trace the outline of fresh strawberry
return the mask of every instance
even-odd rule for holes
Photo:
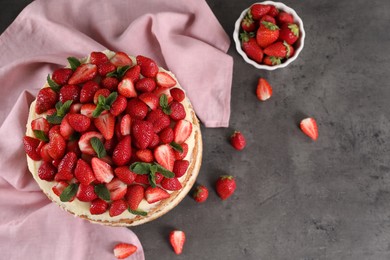
[[[87,116],[88,118],[92,118],[94,116],[92,115],[94,110],[96,109],[96,105],[91,103],[87,103],[89,104],[83,104],[80,110],[80,114]]]
[[[171,114],[169,115],[172,120],[177,121],[184,119],[186,117],[186,113],[184,107],[181,103],[176,101],[172,101],[170,104]]]
[[[79,87],[76,85],[63,85],[65,86],[61,87],[59,94],[59,102],[60,100],[63,104],[64,103],[69,100],[72,100],[73,102],[74,103],[79,102],[80,96],[80,87]]]
[[[202,185],[198,185],[195,189],[192,195],[194,199],[196,202],[201,203],[207,200],[209,193],[208,189],[204,186]]]
[[[145,191],[145,197],[146,201],[150,204],[157,202],[170,197],[170,194],[165,190],[159,187],[155,187],[149,186]]]
[[[153,137],[151,142],[148,147],[149,149],[153,149],[157,147],[160,143],[160,141],[159,136],[155,133],[153,133]]]
[[[263,59],[263,64],[271,66],[277,65],[281,64],[281,59],[280,57],[268,56],[266,55]]]
[[[152,92],[156,87],[156,82],[154,79],[150,78],[140,78],[135,85],[135,89],[140,92]]]
[[[138,184],[133,184],[135,185],[129,185],[127,189],[126,200],[128,204],[130,209],[135,211],[136,210],[137,210],[139,205],[144,198],[144,196],[145,190],[143,186]]]
[[[86,185],[80,184],[78,190],[76,194],[77,199],[84,202],[90,202],[98,198],[98,197],[94,190],[94,185]]]
[[[100,82],[103,88],[106,88],[110,90],[111,91],[116,91],[118,87],[119,81],[117,78],[113,77],[104,77]]]
[[[127,66],[127,65],[130,66],[132,65],[132,61],[128,55],[126,53],[122,52],[118,52],[110,59],[111,63],[118,67]]]
[[[123,182],[118,178],[113,178],[111,182],[107,183],[106,186],[110,193],[110,198],[112,201],[122,199],[126,195],[127,189],[127,184]]]
[[[244,31],[248,32],[252,32],[256,30],[256,24],[252,18],[250,16],[247,15],[242,19],[241,23],[241,27]]]
[[[263,52],[261,48],[257,43],[255,39],[256,38],[250,37],[251,36],[247,33],[245,32],[240,35],[242,43],[242,48],[249,58],[257,62],[257,63],[261,63],[263,58]]]
[[[156,94],[152,93],[142,93],[138,98],[146,104],[151,110],[156,110],[159,105],[159,99]]]
[[[94,96],[97,90],[100,88],[98,84],[94,81],[87,81],[82,87],[80,93],[80,102],[83,103],[92,103],[93,101]]]
[[[91,138],[96,137],[101,141],[103,142],[103,135],[98,132],[92,131],[90,132],[84,133],[80,138],[78,144],[81,152],[90,155],[96,155],[96,153],[92,147],[90,140]]]
[[[186,120],[179,120],[174,127],[174,142],[181,144],[187,140],[187,138],[191,135],[192,129],[192,123]]]
[[[170,125],[171,121],[170,122],[170,117],[164,113],[161,109],[157,109],[152,111],[147,115],[146,119],[147,121],[152,123],[153,125],[153,129],[155,133],[159,133],[162,130]]]
[[[137,247],[135,245],[126,243],[119,243],[117,244],[116,244],[113,250],[114,254],[114,256],[118,259],[124,259],[130,256],[136,252],[137,251]]]
[[[116,177],[123,182],[127,184],[132,184],[134,181],[137,175],[137,174],[131,171],[130,170],[128,166],[120,166],[122,167],[118,167],[114,170],[115,174]]]
[[[101,89],[98,89],[95,93],[93,99],[93,103],[96,104],[98,103],[98,99],[100,95],[101,95],[106,98],[111,94],[111,91],[107,89],[103,89],[105,88]]]
[[[141,149],[136,152],[136,156],[140,161],[149,163],[154,161],[154,159],[152,151],[148,149]]]
[[[131,118],[129,114],[125,114],[120,121],[120,132],[121,136],[123,136],[130,135],[131,129]]]
[[[97,66],[93,64],[82,64],[76,69],[71,77],[68,81],[68,84],[78,84],[83,83],[87,81],[92,80],[97,74]]]
[[[95,181],[96,179],[94,175],[93,171],[90,165],[82,159],[78,159],[74,172],[74,174],[76,178],[81,184],[88,185]]]
[[[172,142],[174,138],[174,133],[172,128],[171,127],[167,127],[163,129],[159,134],[160,139],[161,143],[166,144],[168,144]]]
[[[184,232],[179,230],[174,230],[170,232],[169,236],[169,240],[172,247],[174,251],[177,255],[180,255],[182,253],[185,241],[186,241],[186,237]]]
[[[108,57],[103,53],[101,52],[92,52],[90,55],[90,63],[97,65],[105,63],[109,61]]]
[[[280,40],[285,41],[289,44],[291,45],[295,43],[298,40],[299,36],[299,29],[298,25],[293,23],[289,24],[288,23],[284,23],[281,27],[279,38]]]
[[[134,84],[130,79],[126,78],[125,78],[121,80],[118,85],[118,91],[119,93],[127,98],[136,97],[137,95],[137,93]]]
[[[99,198],[93,200],[90,205],[90,213],[93,215],[98,215],[102,214],[106,212],[108,208],[108,203],[105,201]]]
[[[187,143],[182,143],[181,145],[183,152],[181,152],[174,150],[174,152],[176,160],[181,160],[185,158],[188,152],[188,147]]]
[[[34,119],[31,123],[31,129],[34,131],[41,131],[47,135],[50,129],[50,125],[46,119],[47,118],[41,117]]]
[[[52,165],[58,169],[58,167],[61,161],[60,159],[56,159],[58,160],[53,160],[51,161]]]
[[[173,171],[175,173],[175,177],[178,178],[182,177],[186,172],[189,166],[189,161],[185,160],[176,160],[174,164]]]
[[[83,132],[87,130],[90,127],[91,121],[87,116],[80,114],[69,114],[68,117],[68,121],[70,125],[75,131],[79,132]]]
[[[173,99],[178,102],[182,102],[185,98],[185,94],[183,90],[179,88],[172,88],[171,90],[170,88],[170,93]]]
[[[103,77],[105,77],[108,73],[116,71],[116,66],[110,62],[105,62],[107,63],[104,63],[97,65],[98,74]]]
[[[144,175],[137,174],[137,175],[134,182],[139,184],[150,185],[149,178],[150,177],[146,174],[142,174]]]
[[[113,201],[110,207],[109,212],[110,217],[118,216],[119,215],[123,213],[128,208],[127,204],[124,200],[120,199],[121,200],[117,200]]]
[[[251,17],[255,20],[259,20],[262,16],[266,14],[270,11],[271,7],[270,5],[258,4],[253,4],[250,8],[250,13]]]
[[[49,162],[47,162],[43,161],[39,167],[38,172],[38,177],[42,180],[49,181],[53,181],[54,179],[55,173],[56,175],[57,169]]]
[[[66,142],[64,138],[59,134],[57,133],[53,133],[51,136],[49,133],[49,137],[50,141],[48,145],[48,152],[50,156],[54,159],[59,159],[63,157],[66,150]]]
[[[115,100],[112,104],[110,109],[110,113],[115,116],[117,116],[121,114],[126,109],[127,105],[127,101],[126,97],[123,96],[119,94]]]
[[[259,78],[257,87],[256,92],[257,97],[259,100],[264,101],[268,99],[272,96],[272,88],[268,81],[263,78]]]
[[[276,22],[275,18],[269,15],[265,15],[260,19],[260,23],[263,21],[269,22],[275,24],[276,24]]]
[[[264,48],[275,42],[279,37],[279,27],[275,24],[266,21],[262,21],[258,30],[257,29],[256,40],[258,45],[262,48]]]
[[[114,173],[112,167],[107,163],[100,159],[96,157],[93,157],[91,161],[92,168],[96,179],[100,182],[103,183],[108,183],[113,179],[114,175]]]
[[[137,64],[140,65],[141,73],[143,76],[153,78],[156,76],[159,70],[157,63],[151,59],[147,57],[140,55],[139,54],[136,58]]]
[[[148,106],[138,98],[134,98],[130,100],[129,100],[127,104],[126,113],[128,113],[133,119],[137,119],[141,120],[145,118],[148,112]]]
[[[231,137],[230,138],[230,142],[233,147],[237,150],[243,150],[245,148],[246,144],[246,140],[243,134],[239,131],[235,131]]]
[[[130,135],[126,135],[117,145],[114,150],[112,154],[112,159],[115,164],[119,166],[122,166],[129,163],[131,158],[132,151],[131,144],[131,140]]]
[[[315,119],[313,118],[304,118],[300,123],[300,127],[303,132],[313,140],[316,141],[318,138],[318,127]]]
[[[52,188],[53,193],[57,195],[59,197],[61,195],[65,188],[69,186],[69,184],[68,183],[64,181],[59,181],[61,182],[57,182]]]
[[[170,145],[166,144],[165,144],[158,146],[154,151],[154,156],[157,162],[162,166],[170,171],[172,171],[174,166],[175,159],[175,155],[174,154],[173,149]]]
[[[70,140],[72,141],[67,141],[67,146],[66,150],[67,154],[69,152],[74,152],[79,158],[81,154],[81,152],[78,145],[78,140]]]
[[[156,82],[159,87],[164,88],[170,88],[176,85],[177,83],[175,79],[168,73],[163,71],[161,71],[156,74]]]
[[[67,84],[67,83],[69,79],[73,73],[72,69],[68,68],[60,68],[56,70],[55,70],[52,75],[51,79],[59,85],[63,85]]]
[[[111,155],[113,152],[115,148],[118,143],[116,136],[115,135],[112,139],[106,140],[105,139],[104,146],[104,147],[107,153]]]
[[[232,176],[231,176],[224,175],[219,177],[216,183],[216,191],[219,197],[223,200],[227,199],[229,197],[234,193],[236,189],[236,185],[235,178]]]
[[[275,6],[271,5],[270,4],[270,9],[267,14],[268,15],[272,17],[276,17],[279,13],[279,11]]]
[[[112,138],[114,134],[115,124],[115,117],[110,113],[104,113],[95,118],[94,120],[94,124],[106,140],[108,140]]]
[[[42,88],[38,93],[36,100],[35,109],[35,113],[39,114],[43,113],[50,109],[54,108],[56,103],[58,99],[58,96],[56,92],[50,88]]]
[[[164,178],[161,183],[161,185],[164,189],[172,191],[176,191],[181,189],[182,187],[181,183],[180,182],[177,178]]]
[[[268,55],[269,56],[271,56],[283,58],[287,58],[291,57],[292,53],[291,54],[292,47],[286,42],[282,42],[278,41],[270,45],[266,48],[264,49],[264,53]]]
[[[168,102],[169,104],[173,99],[172,95],[171,97],[170,89],[168,88],[164,88],[158,87],[152,92],[157,95],[158,98],[162,97],[160,96],[164,94],[167,96]]]
[[[135,141],[135,145],[140,149],[144,149],[147,148],[153,139],[153,124],[147,121],[143,121],[137,120],[132,125],[132,131],[131,131]]]
[[[292,15],[283,11],[282,11],[280,12],[279,12],[277,16],[277,21],[278,19],[279,24],[288,23],[294,23],[294,19]]]
[[[134,84],[135,83],[139,80],[141,71],[141,67],[138,65],[134,65],[136,66],[131,67],[125,74],[123,78],[127,78],[131,80]]]
[[[47,143],[41,142],[42,146],[40,145],[37,149],[38,152],[39,150],[39,155],[42,160],[47,162],[51,162],[53,159],[50,155],[48,151],[49,149],[49,143]]]
[[[82,106],[84,104],[78,103],[72,103],[69,109],[69,112],[67,113],[72,114],[79,114]]]
[[[60,125],[55,125],[51,127],[49,131],[49,138],[53,137],[51,136],[55,134],[60,134]]]
[[[56,182],[57,181],[70,181],[73,177],[73,173],[77,163],[77,155],[73,152],[68,152],[62,159],[59,164],[58,167],[58,172],[55,177]]]

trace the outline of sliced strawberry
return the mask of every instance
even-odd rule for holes
[[[54,108],[56,103],[58,100],[58,95],[55,91],[50,88],[42,88],[38,93],[36,100],[35,108],[35,112],[38,114],[45,112],[50,109]]]
[[[129,114],[125,114],[122,118],[120,122],[120,132],[122,136],[130,135],[131,129],[131,118]]]
[[[138,148],[143,149],[147,148],[152,141],[153,139],[153,127],[152,123],[146,121],[142,121],[136,120],[132,125],[132,131],[131,131],[134,138],[135,144]]]
[[[158,146],[154,151],[154,156],[157,162],[162,166],[172,172],[174,164],[175,160],[175,156],[173,150],[173,149],[170,145],[166,144],[165,144]]]
[[[303,132],[313,140],[316,141],[318,138],[318,127],[315,119],[313,118],[304,118],[300,123],[300,127]]]
[[[171,90],[170,88],[170,93],[173,99],[177,101],[178,102],[182,102],[185,98],[185,94],[183,90],[179,88],[172,88]]]
[[[47,162],[43,161],[39,167],[38,172],[38,177],[42,180],[49,181],[53,181],[57,170],[50,162]]]
[[[157,74],[159,70],[157,63],[151,59],[147,57],[140,55],[139,54],[136,58],[137,64],[140,65],[141,69],[141,74],[146,77],[154,78]]]
[[[131,139],[130,135],[126,135],[116,146],[112,154],[112,159],[115,164],[119,166],[122,166],[127,164],[130,162],[132,151],[131,143]]]
[[[59,94],[59,102],[60,100],[63,104],[64,103],[69,100],[73,101],[73,103],[79,102],[80,98],[80,87],[76,85],[72,85],[68,84],[70,85],[65,85],[62,87],[61,88]]]
[[[180,182],[177,178],[164,178],[161,183],[161,185],[164,189],[172,191],[176,191],[181,189],[182,187],[181,183]]]
[[[91,121],[87,116],[80,114],[69,114],[68,117],[68,121],[70,125],[75,131],[79,132],[83,132],[87,130],[90,127]]]
[[[98,99],[100,95],[101,95],[106,98],[111,94],[111,91],[107,89],[103,89],[105,88],[101,89],[100,89],[95,92],[93,100],[94,104],[97,104],[98,103]]]
[[[48,151],[49,149],[49,143],[47,143],[41,142],[42,145],[39,146],[37,150],[38,152],[39,150],[39,154],[43,161],[50,162],[54,159],[50,156],[50,155]]]
[[[102,52],[92,52],[90,55],[90,63],[97,65],[108,62],[109,60],[107,56]]]
[[[106,114],[101,114],[101,115],[94,119],[94,124],[106,140],[108,140],[112,138],[114,134],[115,124],[115,117],[110,113],[104,113]]]
[[[177,121],[184,119],[186,116],[185,108],[184,107],[181,103],[176,101],[172,101],[170,104],[171,114],[169,115],[172,120]]]
[[[93,101],[94,96],[96,92],[100,88],[98,84],[94,81],[87,81],[82,87],[80,93],[80,102],[83,103],[92,103]]]
[[[132,67],[125,73],[124,78],[128,78],[129,79],[134,83],[136,83],[140,78],[141,67],[138,65],[136,65]]]
[[[170,232],[169,239],[170,243],[173,248],[174,252],[178,255],[179,255],[182,253],[184,244],[186,240],[186,237],[184,232],[179,230],[174,230]]]
[[[152,93],[144,93],[139,96],[139,99],[145,103],[151,110],[156,110],[159,105],[159,99],[156,94]]]
[[[49,135],[50,140],[48,148],[48,152],[50,156],[54,159],[59,159],[63,157],[65,153],[66,149],[66,142],[64,138],[59,134],[57,133],[53,133],[51,136]]]
[[[174,133],[172,128],[171,127],[167,127],[163,129],[159,134],[160,139],[161,143],[166,144],[168,144],[172,142],[174,138]]]
[[[123,96],[119,94],[115,100],[112,104],[110,109],[110,113],[115,116],[117,116],[121,114],[122,112],[126,110],[127,105],[127,101],[126,97]]]
[[[108,208],[108,203],[105,201],[99,198],[97,198],[91,202],[90,209],[90,213],[93,215],[98,215],[102,214],[106,212]]]
[[[61,182],[57,182],[52,188],[53,193],[57,195],[59,197],[65,188],[69,186],[69,184],[68,183],[64,181],[59,181]]]
[[[91,132],[84,133],[80,138],[78,144],[81,152],[90,155],[96,155],[96,153],[93,148],[90,142],[90,139],[94,137],[96,137],[101,141],[103,142],[103,135],[98,132],[91,131]]]
[[[156,83],[154,79],[150,78],[140,78],[135,85],[135,89],[139,92],[152,92],[156,87]]]
[[[121,200],[117,200],[113,201],[110,207],[109,212],[110,217],[112,217],[117,216],[121,214],[128,208],[127,204],[124,200],[120,199]]]
[[[97,66],[93,64],[82,64],[76,69],[71,77],[68,81],[68,84],[78,84],[83,83],[87,81],[92,80],[97,74]]]
[[[23,140],[24,149],[26,153],[32,160],[37,161],[41,160],[41,158],[40,151],[36,149],[40,146],[40,140],[32,137],[26,136],[25,137],[24,135]],[[42,141],[42,145],[44,144]]]
[[[148,112],[148,106],[143,102],[137,98],[134,98],[130,100],[127,105],[126,111],[131,117],[132,118],[141,120],[145,118]]]
[[[96,108],[96,105],[91,103],[87,103],[89,104],[83,104],[80,110],[80,114],[87,116],[88,118],[92,118],[93,116],[93,112]]]
[[[72,69],[68,68],[60,68],[58,69],[57,69],[53,72],[52,77],[51,77],[53,81],[60,85],[66,85],[69,79],[73,73]]]
[[[66,114],[64,118],[62,120],[60,126],[60,133],[62,137],[64,137],[65,140],[69,140],[72,135],[75,131],[74,130],[69,123],[68,118],[70,114]]]
[[[98,73],[100,76],[104,77],[109,73],[116,71],[116,66],[110,62],[105,62],[107,63],[104,63],[97,65]]]
[[[174,150],[174,152],[176,160],[181,160],[185,158],[188,152],[188,147],[187,143],[182,143],[181,145],[183,152],[181,152]]]
[[[76,178],[81,184],[88,185],[92,183],[92,182],[96,180],[92,169],[90,165],[82,159],[78,159],[74,172],[74,174]]]
[[[128,166],[123,166],[119,167],[114,170],[116,177],[118,177],[118,179],[127,184],[132,184],[134,181],[137,175],[137,174],[131,171],[130,170]]]
[[[161,71],[157,73],[156,78],[156,82],[159,87],[166,88],[170,88],[176,85],[177,83],[175,79],[169,74],[167,72],[163,72]]]
[[[174,127],[174,141],[179,144],[181,144],[186,141],[189,136],[191,135],[192,129],[192,123],[186,120],[179,120]]]
[[[118,90],[119,94],[120,94],[127,98],[136,97],[137,95],[137,93],[133,82],[129,78],[125,78],[121,80],[118,85]]]
[[[72,103],[69,109],[69,114],[79,114],[82,106],[84,104],[78,103]]]
[[[155,187],[149,186],[145,191],[145,197],[146,201],[150,204],[157,202],[170,197],[170,194],[165,190],[159,187]]]
[[[173,99],[173,98],[170,92],[170,89],[168,88],[163,88],[159,87],[157,88],[152,92],[157,95],[159,99],[161,96],[161,95],[165,94],[167,96],[168,102],[169,104]]]
[[[38,117],[40,118],[34,119],[31,123],[31,128],[34,132],[36,130],[41,131],[47,135],[50,129],[50,125],[46,119],[47,118],[42,117]]]
[[[106,186],[110,193],[110,198],[112,201],[117,200],[124,198],[125,195],[127,191],[127,184],[123,182],[118,178],[113,178],[111,182],[107,183]]]
[[[128,55],[126,53],[122,52],[118,52],[110,59],[111,63],[118,67],[126,66],[126,65],[130,66],[132,65],[132,61]]]
[[[139,205],[144,198],[144,196],[145,190],[143,186],[138,184],[136,184],[128,186],[126,197],[126,200],[131,210],[137,210]]]
[[[78,190],[76,194],[77,199],[84,202],[90,202],[98,198],[98,197],[94,190],[94,185],[86,185],[80,184]]]
[[[116,244],[113,250],[114,254],[114,256],[118,259],[124,259],[130,256],[136,252],[137,251],[137,247],[135,245],[126,243],[119,243],[117,244]]]
[[[148,149],[141,149],[136,152],[136,156],[140,161],[149,163],[154,161],[154,159],[152,151]]]
[[[186,172],[189,166],[189,161],[185,160],[176,160],[174,164],[173,171],[175,173],[175,177],[178,178],[182,177]]]
[[[257,87],[256,92],[257,97],[259,100],[264,101],[268,99],[272,96],[272,88],[268,81],[263,78],[259,78]]]
[[[112,180],[114,176],[112,167],[107,163],[100,159],[96,157],[93,157],[91,161],[93,171],[96,178],[99,182],[104,183],[108,183]]]

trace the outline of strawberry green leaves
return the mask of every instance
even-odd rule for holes
[[[176,175],[174,173],[168,170],[156,162],[152,163],[138,162],[136,162],[131,165],[130,165],[129,169],[133,172],[137,174],[149,174],[149,181],[152,187],[156,187],[156,180],[155,182],[156,174],[157,172],[163,175],[164,177],[168,178],[172,178]]]
[[[47,121],[51,124],[61,124],[61,122],[63,118],[68,112],[73,101],[71,100],[67,100],[63,105],[60,101],[56,103],[55,108],[56,108],[56,112],[54,114],[46,116]]]
[[[92,137],[90,140],[91,145],[94,150],[99,158],[105,157],[107,154],[103,144],[100,139],[96,137]]]
[[[171,110],[168,103],[168,99],[166,94],[162,94],[160,97],[159,101],[160,107],[161,105],[162,110],[165,114],[169,115],[171,114]]]
[[[99,116],[104,110],[110,110],[111,106],[118,96],[118,94],[117,92],[113,92],[107,97],[102,96],[104,95],[99,95],[98,100],[97,106],[96,107],[92,114],[93,117],[95,118]]]

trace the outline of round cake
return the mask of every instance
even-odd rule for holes
[[[134,226],[156,219],[174,208],[186,195],[194,184],[200,168],[202,157],[202,141],[199,122],[188,98],[173,73],[160,67],[150,58],[141,55],[134,57],[121,52],[106,51],[100,52],[92,52],[88,57],[80,59],[69,57],[67,66],[56,70],[49,74],[43,87],[30,107],[26,135],[23,140],[29,169],[39,186],[48,198],[70,213],[95,223],[117,226]]]

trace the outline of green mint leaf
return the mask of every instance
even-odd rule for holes
[[[75,183],[72,183],[64,189],[60,196],[60,200],[63,202],[67,202],[69,201],[76,195],[78,188],[79,185]]]
[[[78,68],[81,64],[79,60],[77,58],[73,57],[68,57],[67,59],[71,68],[73,71],[77,69],[77,66]]]
[[[129,168],[131,171],[137,174],[148,174],[150,173],[150,169],[151,165],[150,163],[138,162],[134,162],[136,163],[131,164]]]
[[[60,110],[62,105],[63,105],[62,102],[58,101],[55,105],[55,107],[57,111]]]
[[[168,99],[166,94],[163,94],[160,96],[159,103],[162,108],[167,107],[168,107]]]
[[[103,184],[97,184],[94,188],[94,190],[97,196],[101,199],[106,201],[110,201],[110,193],[107,187]]]
[[[63,117],[58,116],[56,112],[55,114],[51,115],[48,115],[46,118],[49,123],[52,124],[56,125],[61,124]]]
[[[153,188],[156,187],[156,177],[155,173],[150,173],[148,177],[149,182],[150,184]]]
[[[135,215],[146,216],[147,214],[147,212],[137,209],[138,210],[132,210],[129,208],[128,207],[128,211],[133,214]]]
[[[48,136],[43,132],[45,131],[39,130],[33,130],[35,137],[42,141],[46,142],[50,141],[49,140]]]
[[[110,107],[106,110],[109,110],[111,106],[118,96],[118,93],[116,92],[112,92],[105,100],[105,105],[109,106]]]
[[[162,166],[160,164],[156,163],[153,164],[157,166],[157,172],[161,173],[164,177],[168,178],[172,178],[175,177],[175,174]]]
[[[104,145],[99,138],[95,137],[92,137],[90,140],[91,145],[94,150],[99,158],[105,157],[107,154]]]
[[[103,105],[105,104],[105,97],[103,95],[99,95],[98,98],[98,104]]]
[[[92,114],[93,118],[96,118],[105,110],[103,106],[98,104],[96,108],[95,109]]]
[[[63,104],[61,105],[59,109],[57,109],[57,115],[61,117],[65,116],[68,112],[73,101],[74,100],[69,100],[67,101]],[[58,102],[56,105],[56,109],[57,107]]]
[[[171,113],[171,109],[168,105],[168,107],[164,107],[162,108],[163,112],[167,115],[170,115]]]
[[[117,75],[119,78],[123,78],[124,74],[130,69],[130,66],[128,65],[120,67],[117,68]]]
[[[50,74],[47,76],[47,80],[48,84],[53,91],[58,92],[60,91],[61,86],[56,83],[56,82],[51,79]]]
[[[116,71],[113,71],[108,73],[107,72],[106,77],[113,77],[118,78],[118,75]]]
[[[75,141],[80,139],[80,134],[81,133],[75,132],[69,137],[69,141]]]
[[[183,152],[183,149],[181,145],[173,141],[170,143],[170,146],[175,150],[181,153]]]

